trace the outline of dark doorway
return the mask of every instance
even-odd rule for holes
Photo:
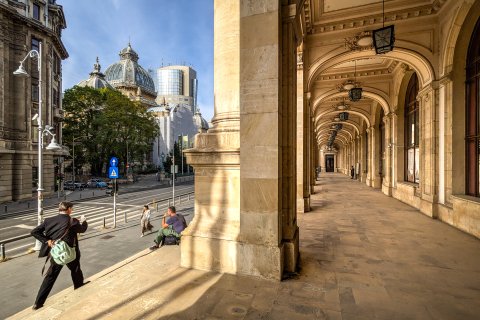
[[[326,155],[325,158],[325,164],[326,172],[334,172],[334,155]]]

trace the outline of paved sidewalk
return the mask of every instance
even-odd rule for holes
[[[147,233],[144,237],[140,237],[140,223],[139,219],[127,225],[119,223],[116,229],[104,229],[92,234],[88,234],[80,236],[81,264],[85,277],[90,277],[115,264],[119,263],[139,253],[153,245],[153,240],[160,225],[162,216],[166,210],[157,212],[153,211],[152,216],[152,223],[155,230],[151,233]],[[38,253],[34,253],[0,263],[0,287],[0,300],[3,304],[0,308],[0,319],[4,319],[9,316],[32,305],[42,280],[41,270],[46,258],[38,258]],[[51,296],[71,286],[72,282],[69,270],[65,267],[62,271],[54,286]],[[187,223],[193,218],[193,200],[176,205],[178,212],[186,216]]]
[[[48,300],[44,308],[37,311],[25,310],[11,319],[252,319],[344,319],[478,319],[480,306],[480,240],[424,215],[409,206],[340,174],[323,174],[312,198],[313,211],[299,215],[301,262],[301,270],[297,277],[281,282],[268,281],[255,278],[184,269],[178,266],[179,256],[178,247],[165,247],[152,252],[146,250],[124,263],[122,267],[98,274],[90,284],[78,290],[66,289]]]

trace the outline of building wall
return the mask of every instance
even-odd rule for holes
[[[43,123],[54,126],[58,141],[61,141],[61,126],[60,122],[63,118],[60,95],[62,90],[61,83],[61,60],[67,58],[68,54],[61,41],[61,30],[66,26],[61,7],[55,4],[45,5],[40,5],[40,13],[37,20],[33,15],[33,1],[14,2],[1,0],[0,5],[0,71],[0,202],[30,198],[37,188],[34,168],[37,167],[38,133],[35,121],[30,120],[38,111],[38,100],[32,98],[32,91],[38,88],[34,81],[38,76],[36,58],[26,60],[24,67],[31,76],[26,79],[14,76],[13,72],[18,68],[20,62],[32,48],[32,39],[36,39],[42,42],[42,86],[41,91],[43,102],[43,113],[41,117]],[[46,196],[55,190],[54,168],[61,154],[54,154],[44,151],[44,187]],[[45,145],[49,143],[49,139],[45,139]]]
[[[305,89],[312,94],[312,110],[319,147],[323,148],[329,135],[325,129],[330,127],[335,110],[334,106],[346,96],[346,91],[341,88],[342,81],[355,78],[363,89],[363,98],[357,102],[350,102],[349,113],[355,117],[346,122],[351,125],[340,131],[335,142],[339,146],[340,171],[348,175],[350,166],[358,161],[368,168],[365,176],[362,171],[361,182],[411,205],[430,217],[441,220],[480,238],[480,198],[465,196],[466,171],[465,166],[465,106],[466,56],[473,29],[480,16],[480,1],[472,0],[454,1],[450,0],[427,3],[421,9],[418,2],[389,1],[385,5],[385,25],[395,25],[395,49],[384,55],[376,55],[372,47],[350,46],[356,38],[382,26],[381,4],[371,2],[362,7],[353,1],[345,1],[336,12],[321,11],[321,1],[307,0],[304,4],[305,13],[304,28],[307,32],[306,41],[308,80]],[[416,98],[419,105],[419,183],[406,182],[405,171],[406,160],[405,123],[405,99],[408,82],[414,73],[419,79],[419,92]],[[365,139],[368,140],[368,159],[363,157],[367,155]],[[381,123],[385,127],[384,132],[380,130]]]
[[[194,115],[197,105],[197,95],[198,83],[196,71],[192,67],[177,65],[173,66],[169,66],[161,67],[156,70],[156,82],[158,86],[156,102],[159,104],[168,103],[175,104],[187,104],[191,106],[191,110]]]

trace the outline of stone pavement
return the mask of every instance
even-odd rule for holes
[[[480,310],[480,241],[439,221],[433,220],[407,205],[340,174],[322,174],[312,199],[313,211],[299,215],[301,264],[299,274],[281,282],[262,280],[255,278],[184,269],[178,266],[179,248],[175,246],[165,247],[152,252],[144,250],[117,268],[112,268],[93,277],[91,283],[78,290],[67,289],[50,298],[44,308],[37,311],[24,310],[11,319],[260,319],[479,319]]]

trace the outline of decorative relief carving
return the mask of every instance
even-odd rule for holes
[[[347,48],[353,51],[373,50],[373,46],[372,35],[370,31],[363,31],[359,33],[358,33],[352,37],[345,38],[345,48]]]

